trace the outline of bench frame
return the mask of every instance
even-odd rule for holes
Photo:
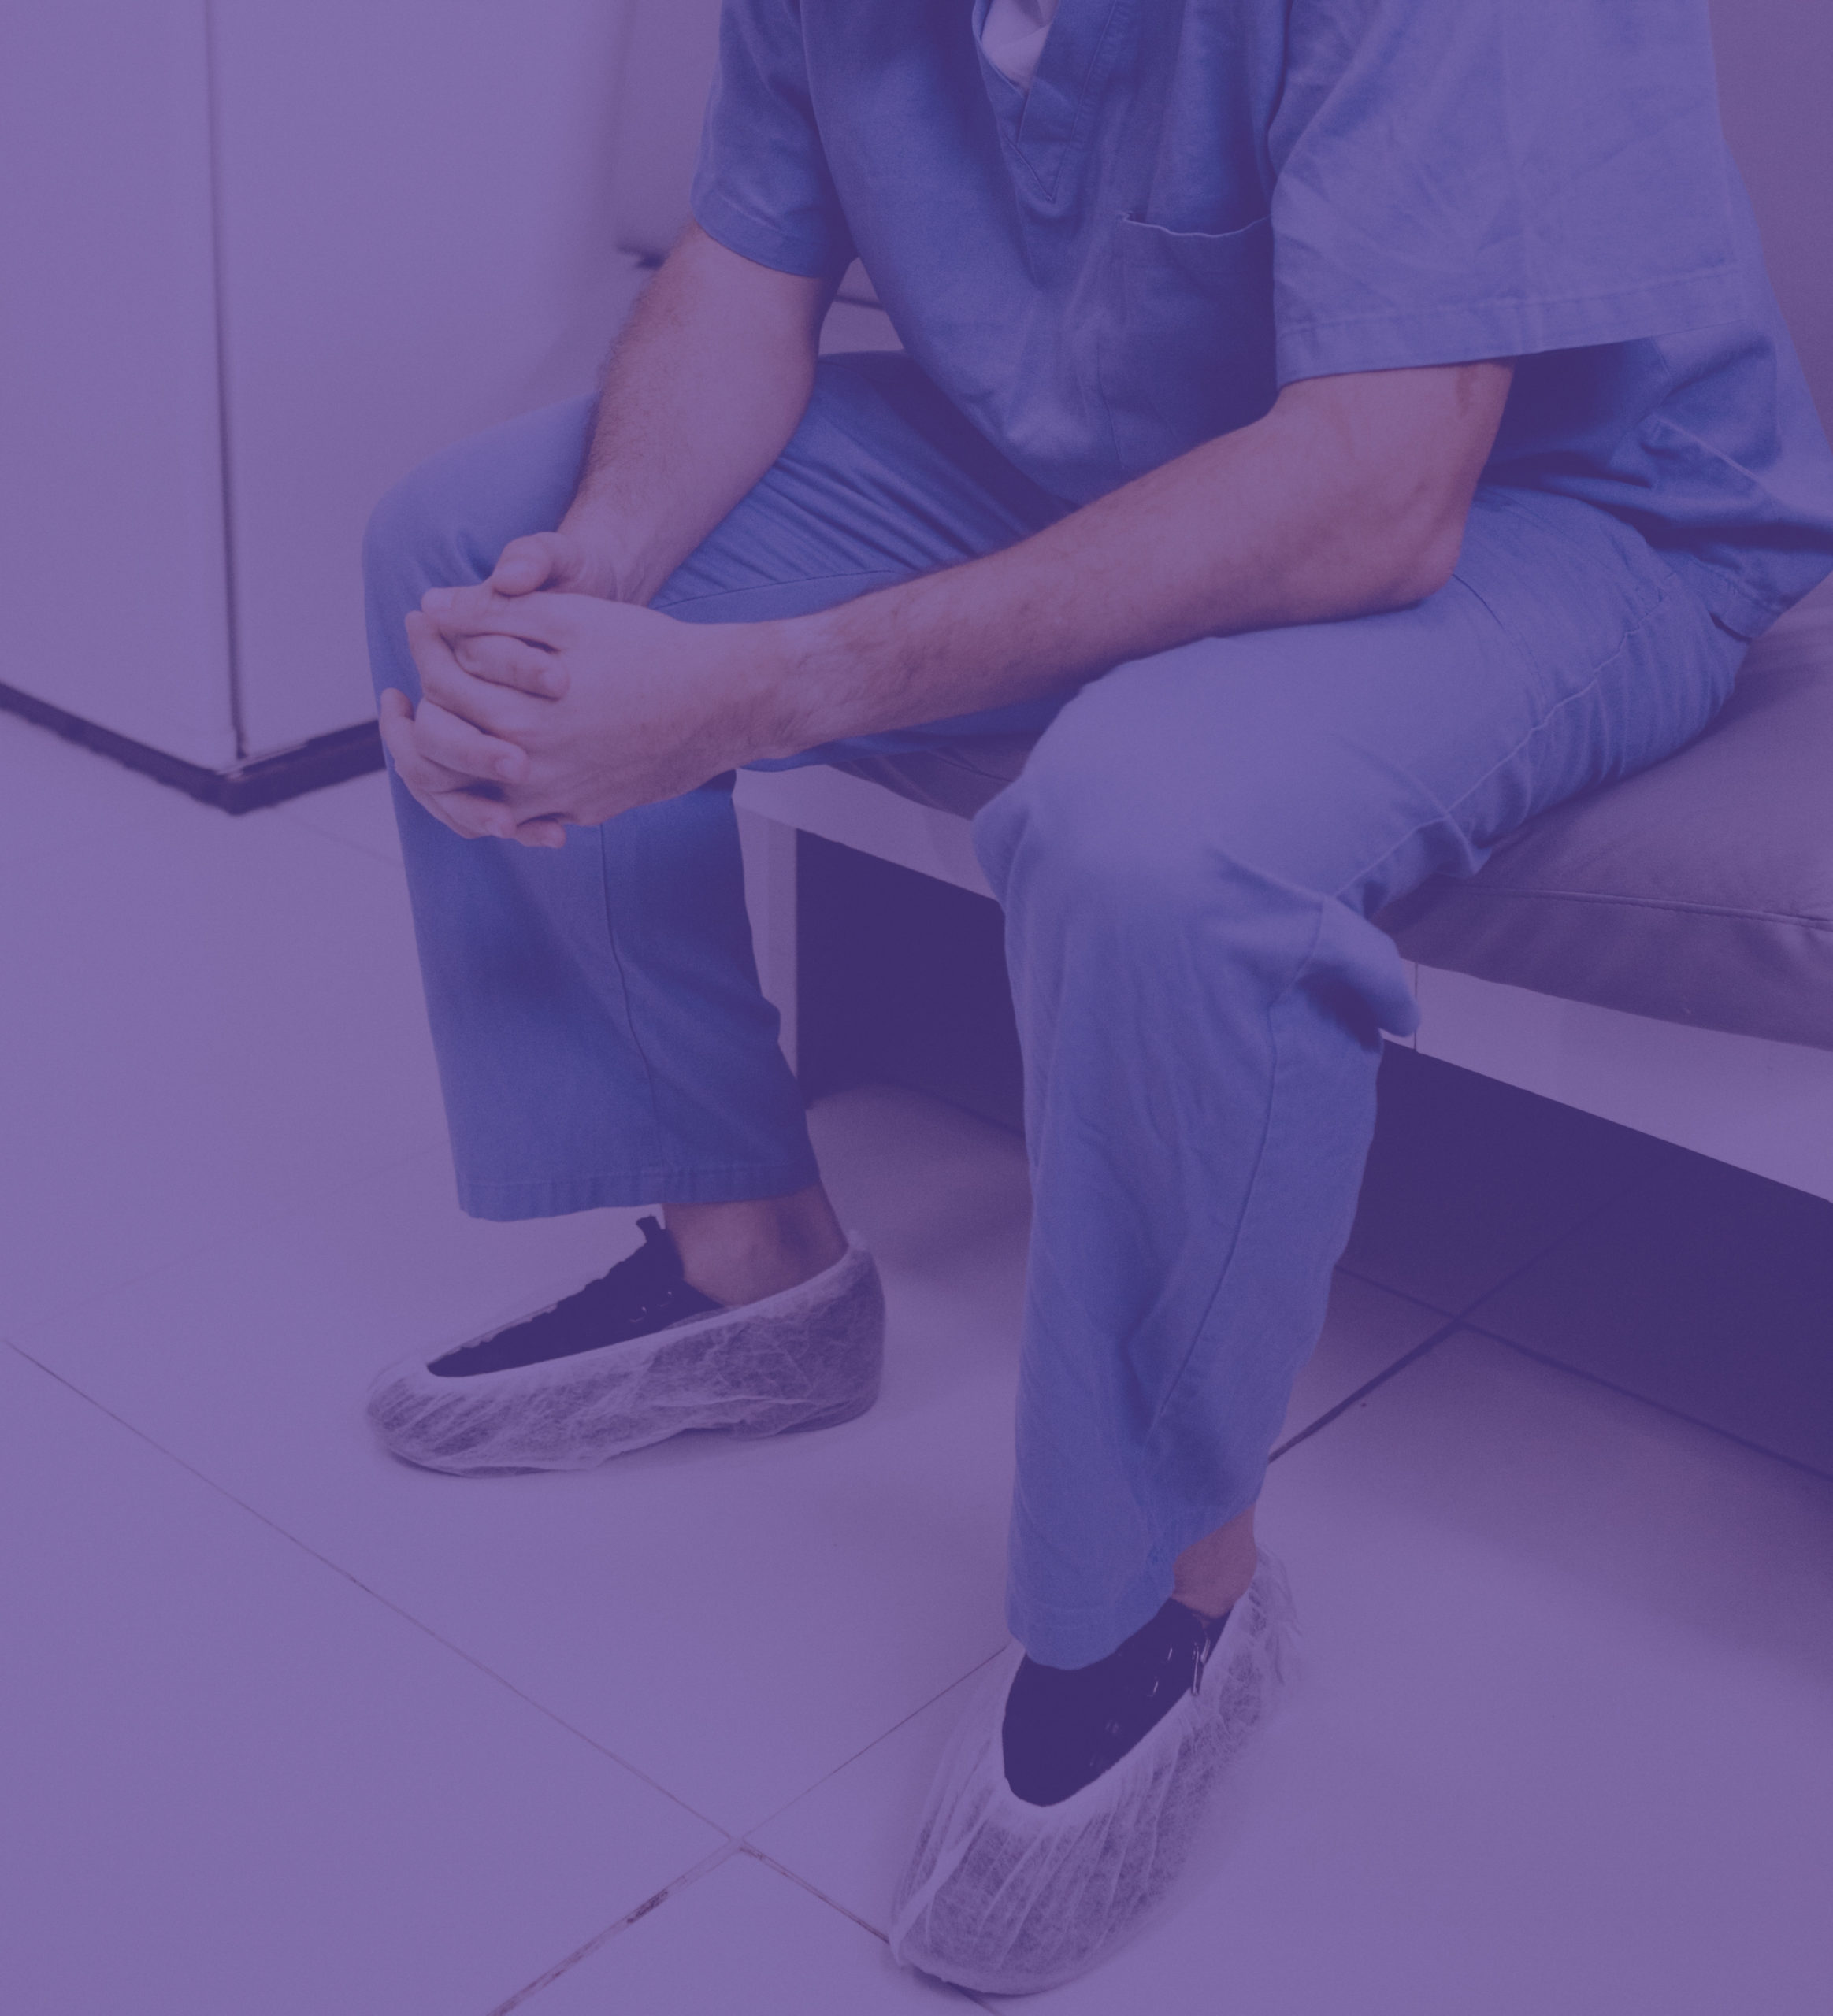
[[[1833,1202],[1833,1051],[1675,1024],[1412,964],[1408,967],[1423,1018],[1410,1047]],[[796,834],[800,829],[991,898],[972,848],[968,822],[824,765],[739,774],[736,791],[749,908],[763,990],[781,1015],[783,1048],[792,1067],[797,1060]]]

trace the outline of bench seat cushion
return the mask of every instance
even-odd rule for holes
[[[1675,756],[1638,776],[1567,802],[1508,836],[1474,878],[1436,878],[1377,916],[1408,959],[1557,996],[1697,1026],[1833,1049],[1833,610],[1802,610],[1752,648],[1732,699],[1702,736]],[[969,817],[1022,769],[1030,739],[998,736],[905,758],[877,758],[840,766],[925,804]]]
[[[1833,615],[1783,625],[1752,648],[1732,698],[1703,736],[1678,754],[1637,776],[1575,799],[1529,822],[1501,844],[1479,875],[1464,880],[1435,879],[1378,916],[1408,958],[1568,999],[1698,1026],[1833,1049]]]

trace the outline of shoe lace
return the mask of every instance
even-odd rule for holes
[[[1219,1643],[1230,1612],[1225,1612],[1221,1618],[1211,1621],[1197,1614],[1200,1629],[1193,1645],[1193,1670],[1189,1691],[1193,1696],[1200,1696],[1203,1678],[1208,1663]]]

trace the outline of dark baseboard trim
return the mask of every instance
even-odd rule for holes
[[[265,808],[383,768],[384,757],[377,723],[366,721],[317,737],[290,749],[220,772],[189,762],[83,719],[41,699],[0,683],[0,708],[232,815]]]

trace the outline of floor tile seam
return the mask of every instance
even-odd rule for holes
[[[833,1766],[759,1820],[743,1829],[737,1836],[743,1846],[751,1851],[756,1836],[801,1803],[936,1705],[944,1696],[992,1663],[1006,1647],[1003,1644],[972,1665]]]
[[[738,1844],[737,1852],[748,1856],[793,1884],[885,1945],[889,1946],[889,1933],[874,1925],[796,1871],[749,1843]],[[972,2005],[985,2010],[993,2007],[969,1991],[952,1984],[947,1984],[957,1996]]]
[[[276,814],[292,831],[308,833],[340,847],[402,871],[403,865],[399,853],[388,854],[375,847],[333,832],[306,818],[289,813],[285,807],[276,807]]]
[[[1661,1401],[1474,1322],[1464,1324],[1464,1331],[1553,1370],[1587,1382],[1638,1403],[1668,1418],[1684,1422],[1727,1442],[1823,1482],[1833,1483],[1833,1469],[1824,1469]]]
[[[1454,1317],[1457,1312],[1412,1291],[1398,1288],[1345,1262],[1338,1261],[1332,1270],[1361,1284],[1404,1302],[1442,1319]]]
[[[1269,1464],[1325,1429],[1356,1404],[1460,1332],[1481,1329],[1471,1318],[1475,1310],[1592,1223],[1596,1217],[1653,1178],[1650,1176],[1630,1180],[1600,1201],[1595,1210],[1535,1250],[1460,1310],[1449,1314],[1441,1326],[1349,1395],[1270,1452]],[[1441,1313],[1433,1304],[1420,1303],[1434,1314]]]
[[[506,1999],[492,2006],[485,2016],[508,2016],[591,1959],[617,1936],[743,1851],[740,1844],[729,1840],[679,1874]]]
[[[1460,1319],[1453,1317],[1301,1429],[1274,1447],[1267,1460],[1270,1465],[1323,1430],[1364,1399],[1403,1373],[1464,1327]]]
[[[406,1606],[234,1492],[87,1392],[69,1377],[15,1343],[7,1342],[6,1347],[221,1499],[479,1673],[556,1727],[576,1739],[722,1837],[729,1847],[737,1840],[735,1834],[655,1777],[529,1693],[479,1656],[451,1639]]]
[[[737,1844],[737,1851],[767,1868],[836,1911],[881,1943],[889,1944],[889,1934],[821,1888],[811,1881],[748,1840]]]
[[[113,1296],[205,1260],[226,1244],[243,1242],[317,1211],[348,1193],[352,1187],[438,1154],[447,1145],[443,1132],[414,1148],[377,1163],[365,1165],[320,1190],[316,1187],[295,1204],[276,1210],[229,1232],[173,1251],[146,1267],[82,1295],[76,1300],[33,1310],[24,1325],[13,1324],[8,1342],[33,1338],[46,1329]]]
[[[1654,1172],[1629,1179],[1603,1197],[1589,1212],[1567,1226],[1461,1304],[1437,1301],[1365,1272],[1351,1262],[1339,1260],[1334,1269],[1360,1282],[1441,1316],[1468,1321],[1471,1311],[1514,1281],[1519,1276],[1589,1228],[1601,1214],[1620,1204],[1626,1197],[1657,1180]]]
[[[1629,1180],[1600,1199],[1595,1208],[1534,1251],[1454,1313],[1460,1321],[1471,1325],[1475,1311],[1551,1256],[1561,1247],[1593,1228],[1606,1214],[1657,1180],[1654,1171]]]

